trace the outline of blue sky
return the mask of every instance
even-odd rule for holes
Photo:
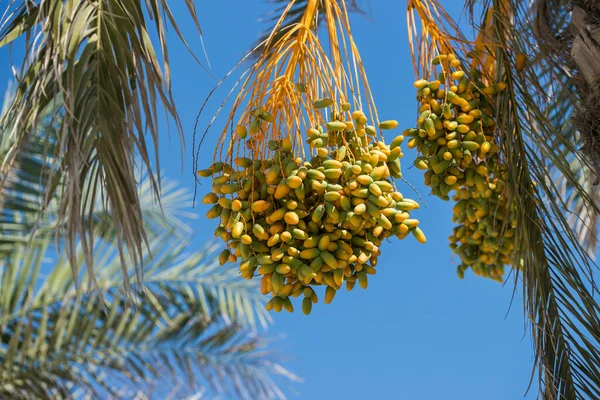
[[[278,346],[288,360],[286,366],[305,380],[283,390],[291,399],[419,399],[502,400],[523,398],[528,387],[533,359],[531,341],[525,329],[521,293],[517,292],[511,306],[513,281],[503,285],[468,274],[462,282],[456,275],[456,261],[448,247],[447,238],[451,231],[451,205],[427,195],[421,171],[409,168],[416,154],[404,147],[403,173],[425,199],[426,205],[415,214],[428,238],[427,245],[420,245],[412,238],[403,241],[393,240],[382,246],[377,275],[370,279],[368,290],[340,291],[331,305],[317,304],[308,318],[299,311],[293,314],[273,314],[274,324],[270,333],[279,337]],[[411,62],[406,30],[405,2],[400,0],[370,1],[371,21],[355,14],[352,19],[353,32],[364,62],[381,119],[398,119],[401,129],[414,126],[416,109]],[[267,3],[257,0],[205,0],[197,3],[207,51],[212,65],[211,74],[220,78],[242,57],[264,26],[257,19],[270,9]],[[174,97],[184,126],[186,144],[183,172],[176,133],[162,136],[160,150],[162,167],[168,177],[179,180],[183,186],[193,190],[192,163],[192,132],[198,109],[215,83],[195,62],[171,31],[170,42]],[[193,49],[202,54],[191,19],[186,16],[183,2],[170,2]],[[199,155],[208,166],[223,119],[217,120]],[[201,218],[190,222],[196,231],[195,242],[199,245],[212,238],[213,226]],[[10,76],[8,50],[1,49],[0,57],[0,89],[3,90]],[[229,88],[219,91],[198,126],[204,128]],[[455,0],[440,0],[454,16],[459,14],[462,3]],[[400,184],[401,191],[409,197],[417,198],[408,186]],[[205,185],[198,188],[198,196],[204,195],[209,188]],[[208,208],[198,204],[196,211],[203,215]],[[535,389],[526,397],[535,398]],[[460,24],[466,28],[464,16]]]

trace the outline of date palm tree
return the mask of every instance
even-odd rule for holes
[[[520,281],[534,344],[541,397],[551,399],[600,398],[600,311],[595,290],[597,225],[598,126],[600,87],[598,80],[600,9],[596,0],[464,0],[467,13],[483,40],[468,39],[443,9],[441,0],[406,0],[414,64],[419,77],[428,76],[432,58],[439,53],[452,51],[464,61],[475,54],[488,60],[489,73],[508,84],[500,96],[496,113],[503,155],[509,166],[508,190],[518,207],[514,259],[516,281]],[[101,191],[115,223],[115,233],[125,246],[135,272],[141,277],[141,262],[148,236],[135,183],[134,154],[139,153],[150,180],[151,191],[158,193],[158,181],[150,169],[149,150],[143,134],[146,124],[155,143],[157,134],[154,110],[160,102],[179,124],[169,88],[168,57],[164,34],[166,24],[176,25],[165,1],[98,0],[83,2],[67,2],[60,0],[13,1],[0,27],[0,47],[24,35],[35,52],[23,67],[16,96],[6,118],[13,130],[2,138],[7,151],[2,163],[4,183],[17,164],[15,156],[29,141],[33,127],[56,93],[64,96],[63,119],[53,154],[51,172],[45,181],[44,208],[49,207],[58,191],[66,194],[57,200],[57,226],[64,227],[68,238],[67,250],[71,264],[77,269],[77,236],[89,265],[97,231],[93,220],[96,204],[84,200],[92,193]],[[274,0],[282,8],[274,14],[275,31],[269,30],[255,53],[257,59],[277,46],[278,40],[303,19],[308,5],[314,6],[314,0]],[[318,0],[320,16],[325,15],[326,4],[343,3],[350,9],[368,5],[368,1]],[[158,36],[164,63],[157,63],[153,45],[148,38],[150,30]],[[186,0],[192,18],[197,22],[193,1]],[[65,177],[66,187],[54,183]],[[35,41],[34,29],[39,31],[41,40]],[[278,18],[285,9],[285,19]]]

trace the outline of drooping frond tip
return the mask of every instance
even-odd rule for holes
[[[147,171],[156,199],[160,191],[160,178],[153,173],[152,163],[160,170],[158,154],[159,129],[158,124],[158,109],[162,106],[172,119],[183,143],[182,129],[172,96],[169,57],[166,41],[166,28],[169,23],[183,40],[166,0],[152,0],[144,3],[129,0],[81,2],[44,1],[13,3],[14,8],[7,11],[0,21],[0,47],[13,43],[15,39],[25,36],[28,56],[17,79],[19,83],[15,97],[2,123],[10,129],[1,138],[10,148],[1,161],[3,177],[9,176],[15,160],[31,138],[46,106],[59,98],[62,106],[57,111],[61,116],[54,154],[48,154],[55,160],[43,184],[46,189],[44,201],[45,206],[58,194],[60,199],[58,211],[59,226],[69,233],[63,242],[71,258],[71,264],[76,272],[75,247],[83,246],[89,276],[93,279],[93,263],[94,221],[91,217],[97,204],[88,200],[99,193],[114,222],[120,245],[128,249],[129,259],[122,259],[124,268],[129,263],[136,265],[138,281],[142,280],[140,265],[142,249],[147,243],[139,197],[136,188],[136,155],[140,156],[142,167]],[[185,0],[197,27],[198,21],[193,1]],[[158,35],[160,46],[157,50],[149,38],[153,32]],[[147,131],[153,146],[147,142]],[[7,183],[3,178],[0,189]],[[40,35],[33,35],[35,29]]]

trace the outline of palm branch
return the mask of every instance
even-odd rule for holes
[[[166,1],[99,0],[80,2],[66,2],[61,0],[11,1],[0,19],[0,47],[7,46],[19,38],[24,38],[27,56],[17,77],[16,93],[3,119],[2,147],[7,150],[1,161],[2,174],[0,189],[4,189],[12,170],[18,168],[17,157],[30,142],[47,107],[57,98],[62,98],[60,106],[53,114],[57,121],[55,142],[44,144],[49,151],[43,154],[51,166],[39,185],[44,189],[40,209],[44,210],[57,200],[56,211],[57,225],[66,230],[67,238],[64,243],[73,267],[77,266],[75,247],[81,245],[91,272],[93,262],[94,214],[100,203],[114,221],[119,248],[126,248],[129,259],[124,265],[134,265],[139,270],[143,247],[150,239],[145,228],[137,182],[136,163],[147,173],[151,191],[158,197],[161,181],[150,166],[153,162],[160,171],[158,152],[158,112],[161,107],[173,121],[181,138],[181,126],[172,96],[166,29],[171,26],[187,46]],[[200,31],[197,14],[193,0],[185,0],[189,13]],[[151,40],[153,34],[157,37],[158,49]],[[85,200],[100,195],[100,202]],[[148,131],[151,144],[146,137]]]
[[[576,86],[570,65],[544,53],[537,53],[536,62],[522,74],[514,73],[507,48],[512,46],[534,54],[539,42],[530,40],[534,32],[527,30],[529,9],[518,2],[511,2],[516,21],[511,25],[499,6],[494,4],[498,14],[498,38],[504,46],[500,59],[511,89],[500,108],[504,113],[500,120],[501,133],[505,139],[505,153],[514,161],[510,190],[514,193],[522,213],[515,257],[524,261],[523,273],[524,295],[527,315],[532,322],[532,330],[543,397],[548,399],[600,397],[600,375],[597,370],[600,363],[600,307],[596,297],[594,255],[590,255],[569,224],[570,215],[583,209],[595,216],[599,210],[590,192],[570,167],[575,161],[590,171],[590,161],[579,152],[572,136],[564,135],[552,112],[556,109],[556,99],[549,95]],[[569,186],[570,197],[577,196],[580,210],[572,210],[554,180],[557,175]],[[560,105],[567,119],[577,108],[577,97],[565,97]],[[553,9],[557,16],[568,12],[563,3],[563,8]]]
[[[60,202],[62,193],[55,193],[49,202],[46,198],[46,188],[44,184],[55,166],[53,156],[58,138],[56,127],[60,125],[62,115],[53,113],[58,101],[46,110],[37,131],[15,157],[15,167],[11,169],[0,199],[0,226],[2,234],[0,238],[0,254],[10,257],[16,243],[36,245],[47,236],[54,236],[59,247],[64,247],[68,234],[64,220],[59,217]],[[155,198],[151,180],[141,167],[136,174],[136,179],[139,183],[136,191],[143,211],[142,221],[147,237],[151,240],[169,230],[174,235],[182,237],[191,235],[191,228],[183,220],[195,219],[197,215],[186,210],[191,206],[191,195],[177,186],[175,182],[163,179],[160,192],[161,198],[160,202]],[[93,203],[94,211],[86,216],[85,224],[93,227],[95,235],[118,245],[117,224],[99,195],[93,197],[93,192],[89,189],[92,179],[84,182],[83,188],[91,195],[86,197],[86,203]],[[12,143],[7,139],[0,148],[0,157],[5,157]],[[58,174],[55,178],[58,186],[66,178]],[[7,138],[7,128],[0,131],[3,139]],[[7,93],[5,104],[10,103],[11,93]],[[90,278],[94,279],[94,274],[90,273]]]
[[[17,254],[10,263],[2,263],[0,313],[0,398],[72,398],[85,395],[101,398],[109,396],[125,396],[135,390],[152,391],[153,387],[171,390],[173,381],[184,378],[186,383],[180,395],[205,388],[214,393],[234,393],[241,398],[280,398],[285,397],[272,380],[274,374],[296,379],[274,361],[274,354],[266,348],[269,343],[264,337],[247,328],[259,323],[264,324],[268,319],[260,293],[250,282],[238,279],[234,269],[219,267],[215,259],[214,246],[200,251],[189,251],[189,242],[176,241],[169,235],[151,241],[152,257],[146,252],[144,259],[145,284],[129,297],[121,285],[124,278],[116,246],[107,242],[97,243],[95,255],[97,279],[102,291],[102,296],[83,283],[79,294],[74,288],[70,265],[64,252],[50,266],[47,258],[53,258],[49,239],[34,251],[27,251],[23,244],[16,247]],[[79,248],[76,257],[81,263],[84,258]]]
[[[548,399],[595,398],[600,397],[600,376],[597,371],[600,364],[600,320],[594,281],[595,269],[593,258],[573,231],[570,216],[584,208],[594,217],[598,211],[594,200],[574,165],[579,165],[588,170],[592,165],[577,150],[574,135],[563,128],[578,106],[574,95],[576,85],[569,63],[558,62],[546,52],[536,39],[535,30],[540,31],[540,25],[532,23],[530,4],[516,1],[489,0],[473,1],[466,2],[476,26],[485,26],[486,17],[491,14],[491,24],[487,42],[481,44],[481,56],[492,61],[492,79],[506,81],[509,90],[502,93],[496,110],[498,133],[502,139],[503,155],[509,167],[508,187],[517,210],[518,223],[514,264],[520,268],[514,276],[522,278],[526,315],[531,324],[541,396]],[[568,10],[555,7],[553,20],[558,24],[568,24]],[[515,57],[517,53],[527,54],[530,64],[523,70],[517,68]],[[458,43],[457,50],[463,42],[453,32],[445,31],[442,35]],[[426,66],[431,58],[425,57],[418,60],[420,66]],[[485,13],[479,19],[472,12],[477,8]],[[418,1],[439,8],[435,0]],[[435,38],[426,38],[425,42],[436,42]],[[463,58],[467,55],[457,51]]]
[[[0,241],[0,255],[9,255],[14,249],[16,243],[38,242],[36,238],[30,237],[29,233],[33,232],[39,215],[43,212],[44,194],[43,179],[48,176],[47,170],[52,167],[53,158],[40,156],[51,152],[54,141],[48,141],[47,146],[41,135],[35,135],[15,160],[15,166],[6,178],[6,184],[0,195],[0,230],[2,234]],[[10,150],[11,144],[6,127],[0,125],[0,158],[4,159]],[[53,124],[48,122],[48,118],[53,111],[53,107],[49,107],[44,114],[39,128],[39,132],[46,132],[49,137],[56,137]],[[12,100],[10,89],[6,93],[4,105],[0,118],[6,114],[7,106]],[[48,218],[55,213],[56,206],[55,202],[48,202],[46,206]],[[47,235],[49,233],[44,229],[38,229],[35,236]]]

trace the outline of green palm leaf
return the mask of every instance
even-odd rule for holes
[[[510,89],[503,94],[497,112],[504,153],[509,166],[509,181],[510,191],[518,206],[518,225],[514,263],[521,266],[527,318],[531,321],[533,338],[542,396],[547,399],[600,398],[600,377],[597,367],[600,363],[600,308],[595,293],[594,277],[596,270],[593,260],[572,227],[573,198],[592,215],[597,215],[598,209],[584,183],[573,168],[574,162],[589,170],[590,165],[578,151],[573,135],[563,129],[564,124],[572,114],[577,104],[572,80],[568,79],[568,64],[559,62],[548,53],[540,52],[529,17],[530,10],[527,4],[510,1],[514,16],[509,19],[501,1],[490,1],[495,11],[495,38],[501,46],[497,53],[498,78],[504,76]],[[520,51],[530,55],[533,62],[522,72],[516,72],[512,51]],[[557,18],[561,25],[565,21]]]
[[[54,176],[60,186],[64,179],[56,167],[55,160],[51,155],[55,152],[58,135],[55,127],[60,124],[62,116],[53,113],[55,105],[46,110],[44,118],[41,118],[39,129],[28,141],[26,147],[20,149],[15,158],[15,166],[11,170],[0,198],[0,253],[9,256],[16,243],[37,245],[47,236],[56,235],[57,244],[64,248],[67,231],[66,223],[59,217],[59,207],[63,193],[56,192],[49,202],[46,198],[47,189],[45,183],[54,171],[58,173]],[[153,188],[153,183],[141,167],[136,173],[137,188],[136,192],[142,208],[142,223],[147,236],[151,240],[169,231],[174,235],[184,238],[191,235],[191,229],[186,221],[195,219],[198,215],[188,211],[192,204],[191,194],[181,188],[173,181],[163,179],[160,191],[161,201],[157,200]],[[90,179],[83,184],[84,192],[91,194],[86,199],[85,204],[93,203],[93,212],[87,214],[85,224],[91,226],[98,237],[118,243],[116,232],[117,223],[99,196],[93,197],[93,192],[89,188],[92,184]],[[4,158],[11,148],[12,143],[6,129],[0,129],[0,158]],[[12,96],[7,95],[7,104]]]
[[[215,259],[214,247],[188,254],[188,243],[181,244],[170,236],[159,238],[149,246],[155,250],[152,259],[147,253],[144,260],[146,284],[131,297],[127,296],[122,286],[123,275],[115,246],[106,242],[97,244],[96,265],[102,295],[83,284],[81,294],[77,294],[72,284],[73,277],[66,257],[61,255],[48,274],[44,274],[43,260],[49,256],[47,245],[34,253],[25,251],[24,246],[20,246],[12,264],[2,264],[2,293],[14,293],[2,297],[0,319],[0,397],[71,397],[76,389],[100,398],[117,395],[117,390],[136,390],[158,380],[168,388],[171,377],[182,377],[186,379],[188,390],[205,387],[216,393],[235,393],[242,398],[274,398],[283,396],[271,378],[276,375],[294,376],[273,361],[273,354],[265,348],[269,342],[244,326],[251,327],[256,322],[265,323],[268,319],[260,293],[252,283],[238,279],[234,269],[219,267]],[[77,259],[84,260],[80,248]]]
[[[500,94],[496,110],[498,135],[501,139],[503,156],[509,171],[507,182],[510,195],[516,204],[517,227],[514,257],[516,282],[522,278],[525,313],[531,325],[541,397],[545,399],[600,398],[600,375],[597,368],[600,362],[600,312],[594,279],[597,272],[593,251],[596,245],[597,192],[590,189],[594,179],[589,179],[592,165],[579,149],[581,144],[576,142],[578,133],[572,119],[579,107],[580,93],[585,93],[570,56],[569,9],[565,0],[538,0],[531,2],[496,0],[466,0],[473,24],[483,30],[487,10],[492,9],[492,29],[486,32],[488,43],[472,55],[489,55],[494,62],[492,81],[507,83],[507,90]],[[461,58],[466,58],[468,51],[454,29],[437,24],[442,33],[434,38],[425,36],[424,48],[430,48],[431,41],[448,41]],[[528,62],[524,69],[517,68],[516,57],[518,53],[526,54]],[[437,0],[427,0],[426,4],[438,9]],[[428,60],[425,64],[421,58],[419,67],[427,68]],[[484,12],[482,17],[475,16],[476,9]]]

